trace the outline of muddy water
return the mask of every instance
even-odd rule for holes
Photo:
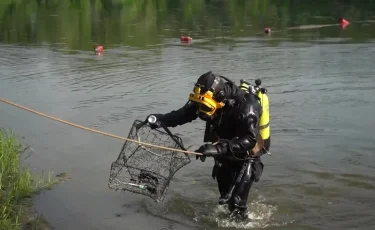
[[[176,174],[165,201],[159,205],[140,195],[113,191],[107,187],[110,165],[117,157],[123,142],[58,123],[0,102],[0,126],[14,130],[34,150],[24,163],[37,173],[52,171],[56,173],[66,172],[72,179],[59,185],[53,190],[42,193],[36,199],[37,210],[57,229],[211,229],[228,228],[303,229],[371,229],[375,223],[373,214],[375,182],[373,154],[374,148],[374,57],[374,26],[370,6],[346,5],[340,9],[352,16],[350,25],[344,29],[336,25],[314,28],[308,26],[290,30],[286,28],[310,24],[323,25],[336,23],[334,13],[317,17],[313,8],[303,17],[291,5],[281,6],[265,3],[268,13],[251,11],[249,3],[244,7],[248,13],[242,15],[240,3],[227,6],[222,3],[203,4],[195,3],[185,7],[162,0],[166,5],[131,3],[144,10],[133,11],[129,8],[111,8],[115,12],[108,16],[100,6],[91,6],[87,3],[69,8],[55,4],[48,7],[42,4],[27,8],[21,4],[13,13],[5,12],[1,22],[0,97],[71,122],[126,137],[134,119],[144,119],[149,113],[163,113],[180,107],[185,103],[197,77],[208,70],[224,75],[237,82],[241,79],[254,80],[260,77],[269,93],[271,108],[272,156],[264,156],[265,171],[259,183],[254,185],[249,199],[250,221],[241,222],[230,220],[225,210],[217,205],[218,192],[211,176],[212,159],[203,163],[194,159]],[[194,151],[202,142],[204,123],[198,120],[184,126],[173,128],[172,132],[181,134],[185,145]],[[276,6],[288,11],[280,16],[286,24],[276,22],[272,13]],[[179,37],[181,33],[191,34],[194,39],[191,45],[180,44]],[[95,56],[92,49],[96,43],[104,44],[104,56]],[[271,36],[264,36],[261,31],[266,23],[275,28]],[[76,24],[65,25],[63,19],[72,20],[79,17],[80,31]],[[224,12],[229,17],[218,20],[216,12]],[[20,18],[15,26],[8,18]],[[31,17],[31,22],[21,17],[25,13]],[[253,17],[260,19],[247,23],[242,22]],[[127,18],[130,12],[141,17]],[[90,17],[83,13],[90,11]]]

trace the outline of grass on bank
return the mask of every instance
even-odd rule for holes
[[[20,157],[24,151],[23,146],[18,141],[13,132],[7,132],[3,129],[0,129],[0,229],[12,230],[15,229],[21,229],[24,224],[29,224],[30,218],[27,213],[32,205],[31,203],[31,199],[34,194],[42,189],[49,188],[56,182],[49,173],[47,180],[42,179],[38,180],[34,180],[30,171],[22,167],[22,163]]]

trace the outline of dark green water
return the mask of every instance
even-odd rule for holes
[[[372,229],[375,222],[374,208],[375,164],[373,158],[375,138],[374,56],[375,48],[375,1],[236,1],[120,0],[114,1],[2,0],[0,6],[0,97],[51,115],[82,125],[123,136],[127,135],[134,119],[143,119],[150,113],[167,112],[184,104],[198,76],[210,70],[236,80],[261,78],[269,93],[271,114],[272,156],[264,156],[265,170],[259,183],[254,185],[249,200],[251,222],[235,223],[230,221],[223,210],[217,206],[218,191],[211,175],[212,159],[203,162],[193,160],[176,174],[164,203],[157,204],[146,198],[134,194],[115,192],[107,187],[110,165],[117,157],[123,142],[61,124],[0,102],[0,126],[14,129],[34,150],[25,163],[37,173],[44,171],[66,172],[72,179],[36,197],[37,210],[57,229],[233,229],[237,228],[294,229]],[[181,135],[186,146],[195,145],[189,149],[194,151],[202,142],[204,122],[198,121],[171,130]],[[345,17],[351,23],[345,29],[337,25],[337,17]],[[180,35],[190,35],[194,41],[189,45],[180,43]],[[104,46],[104,55],[96,56],[93,49],[99,44]],[[265,26],[273,30],[269,37],[263,33]]]

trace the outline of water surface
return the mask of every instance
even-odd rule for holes
[[[264,156],[265,171],[260,181],[253,186],[249,200],[251,221],[241,222],[230,221],[224,209],[217,205],[218,194],[216,183],[211,177],[212,158],[203,163],[194,159],[176,174],[164,203],[158,204],[138,195],[113,191],[107,187],[110,165],[118,156],[124,142],[61,124],[0,102],[0,126],[11,128],[33,148],[33,154],[24,162],[36,172],[65,172],[73,178],[38,196],[36,200],[37,210],[57,229],[220,229],[249,228],[283,229],[370,229],[375,223],[373,214],[375,177],[372,156],[374,149],[374,69],[375,5],[369,1],[346,1],[303,3],[292,1],[119,1],[67,1],[63,3],[56,1],[30,1],[26,2],[7,0],[0,7],[0,97],[56,117],[75,123],[126,137],[134,119],[144,119],[149,113],[166,113],[185,104],[196,80],[201,74],[210,70],[228,77],[237,82],[244,78],[250,81],[261,78],[269,93],[271,114],[272,156]],[[186,146],[194,145],[189,150],[195,150],[202,143],[204,123],[198,120],[184,126],[173,128],[172,132],[180,134]],[[345,29],[337,25],[337,17],[344,17],[351,22]],[[194,37],[192,44],[180,44],[180,34]],[[93,53],[97,44],[104,45],[104,55],[98,56]],[[271,27],[272,33],[268,36],[262,32],[265,27]]]

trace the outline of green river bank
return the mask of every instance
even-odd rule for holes
[[[35,212],[33,205],[33,198],[37,193],[50,188],[58,181],[50,172],[45,179],[43,176],[33,176],[30,170],[22,166],[22,157],[27,150],[12,131],[9,132],[2,129],[0,132],[0,229],[4,230],[23,229],[52,229],[49,225],[39,214]]]

